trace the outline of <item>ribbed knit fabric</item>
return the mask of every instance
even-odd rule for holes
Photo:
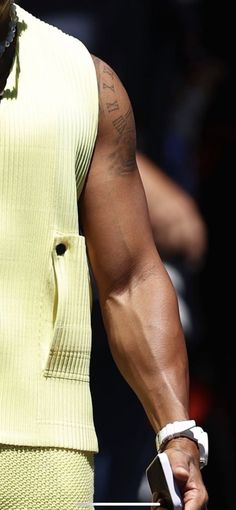
[[[96,74],[91,56],[82,43],[41,21],[17,6],[19,16],[17,50],[14,62],[0,106],[0,442],[7,444],[65,447],[93,451],[97,450],[97,440],[94,428],[89,383],[89,367],[91,343],[91,325],[90,321],[91,291],[85,241],[79,234],[77,200],[82,190],[95,144],[98,121],[98,96]]]
[[[40,448],[9,446],[0,446],[0,506],[1,510],[74,510],[85,509],[80,503],[88,503],[93,501],[94,484],[93,483],[93,455],[90,453],[85,454],[75,450],[71,450],[47,448]],[[86,509],[92,509],[92,505]]]

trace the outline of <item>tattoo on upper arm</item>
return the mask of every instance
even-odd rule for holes
[[[108,74],[112,79],[113,81],[114,77],[114,73],[110,67],[106,65],[103,65],[103,72],[104,74]]]
[[[108,113],[112,113],[114,111],[119,110],[119,105],[117,100],[113,101],[115,102],[107,102],[106,105]]]
[[[113,92],[115,93],[115,91],[114,84],[109,84],[105,82],[103,82],[103,89],[109,89]]]
[[[108,65],[98,60],[96,63],[98,77],[98,81],[100,101],[100,113],[103,118],[106,118],[106,122],[110,122],[110,128],[114,133],[114,146],[109,155],[109,171],[118,175],[124,175],[136,168],[136,159],[135,155],[136,149],[136,139],[135,124],[131,105],[129,105],[128,109],[125,113],[123,112],[124,108],[120,105],[116,88],[118,83],[119,83],[115,73]]]
[[[117,142],[115,149],[111,152],[109,157],[110,163],[110,170],[119,174],[124,175],[136,169],[136,159],[135,152],[136,136],[133,117],[133,113],[131,107],[125,114],[119,117],[113,121],[113,125],[118,133]]]
[[[132,115],[132,112],[130,107],[129,109],[125,115],[121,115],[113,121],[113,125],[120,136],[121,135],[122,135],[127,126],[127,122],[130,115]]]

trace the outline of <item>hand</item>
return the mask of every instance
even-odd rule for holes
[[[203,481],[199,465],[199,451],[197,445],[192,440],[182,437],[177,439],[173,439],[166,444],[165,452],[168,456],[174,476],[180,489],[184,506],[182,510],[207,510],[208,496],[206,488]]]

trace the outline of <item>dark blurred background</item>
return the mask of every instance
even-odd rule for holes
[[[22,0],[20,6],[82,40],[90,51],[109,63],[121,78],[131,99],[137,124],[137,146],[197,201],[208,230],[208,243],[207,252],[200,266],[192,272],[178,259],[171,261],[185,278],[185,299],[192,312],[192,332],[187,336],[191,373],[191,412],[209,433],[210,443],[209,464],[202,473],[209,492],[209,510],[233,510],[233,489],[236,472],[235,465],[235,362],[233,352],[235,337],[234,328],[233,243],[232,206],[233,176],[235,161],[236,126],[235,95],[235,47],[233,3],[208,0],[134,0],[66,1],[54,0],[37,2]],[[94,342],[91,369],[91,383],[94,400],[94,414],[101,450],[97,462],[96,501],[143,501],[148,495],[145,479],[145,468],[154,455],[154,436],[136,399],[119,376],[106,348],[106,339],[99,316],[100,311],[95,296],[93,321],[94,329]]]

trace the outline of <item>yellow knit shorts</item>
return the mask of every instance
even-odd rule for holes
[[[83,508],[79,502],[93,502],[94,482],[93,453],[59,448],[53,448],[16,446],[4,445],[0,445],[0,510],[78,510]],[[89,509],[94,508],[90,505]]]

